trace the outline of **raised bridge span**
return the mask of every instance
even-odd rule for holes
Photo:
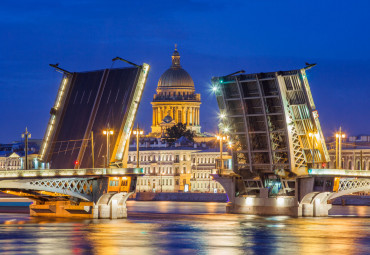
[[[146,82],[150,66],[146,64],[138,65],[118,57],[112,61],[121,60],[132,66],[123,68],[113,68],[81,72],[70,72],[55,65],[50,65],[63,74],[54,104],[50,111],[50,116],[38,157],[35,161],[35,170],[0,171],[0,190],[7,193],[30,198],[35,202],[30,207],[31,216],[64,217],[108,218],[127,218],[126,199],[136,191],[137,176],[143,175],[143,170],[139,168],[127,168],[127,159],[130,136]]]
[[[318,111],[314,102],[306,72],[315,64],[300,69],[285,71],[246,74],[242,71],[228,75],[212,78],[212,89],[215,93],[220,111],[220,131],[228,135],[232,144],[233,169],[223,170],[213,177],[220,182],[227,192],[230,201],[227,206],[227,212],[238,213],[270,215],[315,216],[326,216],[331,206],[331,200],[342,195],[369,190],[369,177],[362,173],[339,169],[319,169],[330,160],[321,128]]]

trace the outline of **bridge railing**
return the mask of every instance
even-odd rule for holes
[[[54,169],[32,170],[0,170],[0,179],[26,178],[32,178],[39,177],[43,178],[48,177],[62,177],[69,178],[67,177],[86,176],[92,176],[90,177],[99,176],[112,176],[135,175],[144,175],[144,172],[142,168],[96,168],[92,169]]]

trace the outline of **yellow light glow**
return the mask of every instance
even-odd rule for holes
[[[104,129],[103,134],[107,134],[107,130],[106,132]]]

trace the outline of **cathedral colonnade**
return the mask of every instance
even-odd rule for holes
[[[190,125],[194,126],[198,126],[200,125],[199,114],[199,106],[187,107],[189,106],[156,106],[158,107],[153,107],[153,126],[159,125],[162,121],[165,116],[169,116],[177,123],[181,123]]]

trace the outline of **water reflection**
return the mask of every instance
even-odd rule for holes
[[[31,218],[25,215],[0,214],[0,252],[6,254],[129,254],[137,255],[146,254],[328,254],[366,254],[370,249],[370,220],[365,218],[338,217],[312,218],[265,217],[242,215],[232,215],[217,212],[224,210],[222,204],[216,204],[204,205],[202,209],[199,203],[158,203],[131,203],[129,218],[122,220],[56,220]],[[360,213],[366,214],[365,209],[357,208]],[[149,209],[157,214],[147,213]],[[194,214],[185,215],[190,212]]]

